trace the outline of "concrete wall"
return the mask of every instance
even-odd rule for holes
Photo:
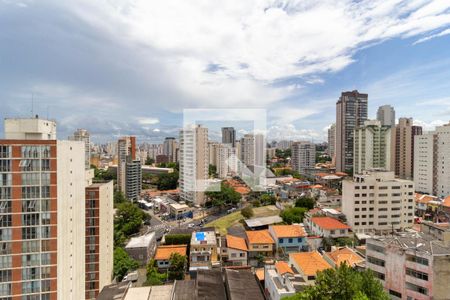
[[[57,285],[58,299],[84,299],[85,295],[85,182],[85,146],[84,142],[76,141],[57,141],[57,184],[58,228],[57,236],[58,240],[57,271],[58,278]]]
[[[99,229],[100,233],[99,240],[99,276],[100,274],[99,283],[99,290],[101,291],[104,286],[110,284],[113,271],[113,258],[114,244],[113,230],[114,232],[113,217],[114,212],[113,203],[113,196],[114,190],[113,181],[111,181],[102,185],[99,190],[99,200],[100,204],[99,219]]]

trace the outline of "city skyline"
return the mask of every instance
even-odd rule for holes
[[[68,136],[78,128],[88,128],[94,141],[111,141],[122,135],[136,135],[140,141],[160,142],[167,136],[175,136],[182,125],[182,108],[225,108],[230,107],[269,108],[268,120],[269,138],[302,139],[326,140],[326,129],[334,121],[333,110],[340,93],[356,89],[369,95],[369,119],[375,119],[378,106],[389,104],[395,108],[398,117],[412,117],[426,132],[450,119],[450,99],[447,95],[450,61],[446,52],[450,39],[448,6],[445,2],[409,3],[404,1],[382,2],[386,5],[367,2],[342,2],[339,6],[325,3],[300,4],[293,1],[258,3],[223,2],[219,13],[215,4],[200,7],[197,3],[168,6],[164,3],[137,1],[132,5],[124,1],[113,4],[80,2],[40,2],[25,1],[18,3],[1,3],[2,36],[0,69],[2,109],[0,117],[28,117],[32,113],[58,120],[60,137]],[[319,20],[323,18],[334,19],[326,25]],[[178,23],[171,22],[177,15],[182,15]],[[301,26],[306,19],[311,21],[305,29]],[[21,26],[26,19],[34,26]],[[238,132],[244,129],[229,123]],[[203,18],[195,18],[201,10]],[[283,30],[288,26],[295,30]],[[209,132],[214,137],[214,128]]]

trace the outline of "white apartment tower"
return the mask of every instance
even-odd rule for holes
[[[177,154],[176,156],[177,148],[178,148],[177,143],[174,137],[166,137],[163,144],[163,154],[167,156],[170,163],[171,162],[176,162],[177,160]]]
[[[231,176],[236,174],[238,166],[236,153],[236,149],[230,144],[220,144],[217,150],[217,173],[220,179],[226,178],[227,176]]]
[[[401,179],[396,179],[394,172],[388,171],[377,171],[364,171],[362,174],[354,175],[353,179],[347,179],[342,181],[342,212],[346,215],[347,221],[355,233],[374,232],[388,233],[394,230],[407,228],[413,226],[414,214],[414,185],[412,181]]]
[[[434,132],[430,132],[422,135],[415,136],[414,145],[415,150],[414,155],[414,181],[416,184],[416,191],[435,195],[439,197],[447,197],[450,193],[450,123],[442,126],[438,126]]]
[[[69,140],[80,141],[84,142],[85,144],[85,169],[88,170],[90,169],[91,148],[90,140],[90,136],[89,132],[85,129],[78,129],[74,132],[73,136],[69,137]]]
[[[56,141],[56,122],[36,118],[34,119],[5,119],[5,139],[0,140],[0,239],[1,243],[0,260],[0,271],[1,275],[0,292],[3,299],[84,299],[85,291],[85,143],[78,141]]]
[[[305,141],[300,142],[294,142],[292,145],[292,154],[291,159],[292,169],[300,174],[305,174],[306,170],[310,168],[315,168],[315,144],[311,142]]]
[[[208,129],[200,125],[187,127],[180,131],[180,196],[182,200],[191,202],[197,205],[202,205],[205,201],[205,197],[204,192],[206,188],[206,182],[208,178],[209,159],[208,138]]]
[[[266,146],[265,139],[264,135],[260,134],[245,134],[240,143],[240,158],[243,163],[247,166],[258,166],[260,167],[265,166],[266,156]]]
[[[378,108],[377,113],[377,120],[380,121],[382,126],[389,126],[394,129],[396,120],[395,117],[395,111],[393,107],[389,105],[383,105]]]
[[[353,161],[354,165],[353,169],[355,174],[361,173],[362,171],[376,168],[378,169],[389,170],[391,166],[391,126],[382,126],[379,120],[369,120],[364,122],[364,125],[356,128],[354,134],[354,157]]]
[[[117,180],[118,188],[128,199],[133,200],[137,200],[139,199],[142,186],[142,177],[141,162],[136,157],[136,138],[133,136],[127,136],[119,139],[118,142],[118,157]]]

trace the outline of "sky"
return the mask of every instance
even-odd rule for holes
[[[394,0],[347,1],[343,0],[318,1],[314,0],[228,0],[224,1],[202,0],[177,1],[169,0],[94,0],[34,1],[0,0],[0,117],[27,117],[35,114],[57,120],[59,138],[65,138],[77,128],[84,128],[90,131],[94,141],[103,142],[116,139],[121,135],[137,135],[138,141],[159,142],[166,136],[176,136],[183,123],[184,109],[265,109],[268,139],[325,141],[327,127],[335,121],[335,104],[341,92],[356,89],[369,95],[369,117],[374,118],[378,106],[389,104],[395,107],[397,117],[414,117],[415,123],[429,130],[450,120],[450,1]],[[251,123],[230,121],[209,125],[211,139],[220,137],[220,126],[235,126],[239,135],[251,131]]]

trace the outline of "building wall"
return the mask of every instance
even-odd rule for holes
[[[228,260],[228,262],[232,262],[234,266],[246,266],[247,264],[247,253],[246,251],[236,250],[238,249],[227,248]]]
[[[443,197],[447,197],[450,193],[450,123],[443,126],[436,127],[437,141],[437,145],[436,166],[435,164],[436,172],[436,196]]]
[[[336,139],[336,125],[337,124],[333,123],[328,130],[328,155],[332,158],[332,162],[335,163],[335,157]]]
[[[315,164],[315,144],[311,142],[305,141],[300,142],[296,142],[292,144],[292,154],[291,161],[293,170],[297,171],[301,174],[305,174],[307,169],[314,168]]]
[[[394,172],[366,172],[361,175],[355,175],[353,180],[343,180],[342,212],[347,216],[347,222],[352,228],[354,232],[365,232],[374,230],[378,231],[389,232],[394,228],[397,229],[410,227],[413,225],[414,213],[414,185],[412,181],[407,180],[395,179]]]
[[[433,133],[429,133],[414,137],[414,146],[415,150],[414,155],[414,182],[416,187],[416,191],[423,193],[430,194],[434,194],[435,170],[434,166],[435,162],[436,141],[436,137]]]
[[[393,144],[392,151],[391,170],[394,170],[396,175],[403,179],[413,180],[414,176],[414,139],[416,135],[422,135],[422,127],[418,126],[413,126],[413,118],[400,118],[398,123],[394,130],[392,130],[392,138]]]
[[[395,111],[393,107],[389,105],[383,105],[378,108],[377,114],[377,118],[381,123],[381,125],[386,126],[395,127],[395,120],[396,122],[395,115]]]
[[[58,167],[57,172],[58,184],[57,182],[58,205],[58,249],[63,250],[58,252],[57,260],[58,264],[57,270],[58,278],[57,291],[58,289],[58,299],[81,299],[85,297],[85,166],[85,143],[77,141],[57,141],[57,161]]]

